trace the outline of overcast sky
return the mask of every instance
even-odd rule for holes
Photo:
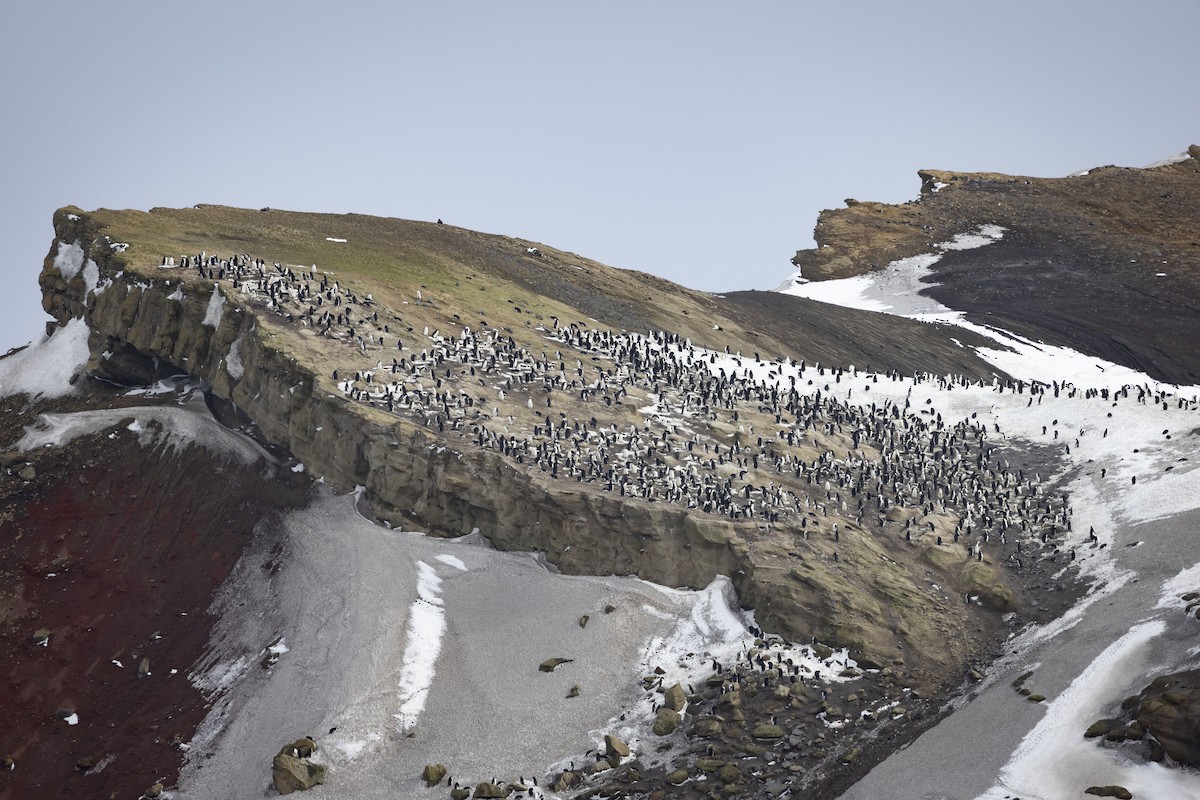
[[[0,275],[0,353],[39,334],[43,321],[36,278],[52,240],[51,214],[62,205],[148,209],[208,203],[428,219],[536,240],[620,267],[642,269],[703,290],[770,289],[790,275],[793,251],[810,245],[817,213],[850,198],[899,202],[918,196],[917,170],[925,167],[1055,176],[1098,165],[1144,166],[1200,142],[1200,108],[1194,83],[1200,71],[1200,1],[1083,1],[766,3],[378,2],[98,2],[17,0],[0,11]]]

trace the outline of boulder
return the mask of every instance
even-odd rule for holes
[[[752,736],[757,739],[772,740],[784,738],[786,734],[780,726],[772,724],[762,724],[755,727],[752,732]]]
[[[656,736],[666,736],[675,732],[679,726],[682,718],[678,712],[665,706],[658,709],[655,720],[653,724],[652,731]]]
[[[470,788],[468,787],[455,786],[451,791],[451,800],[468,800],[471,794]]]
[[[282,795],[310,789],[317,785],[325,783],[326,769],[323,765],[316,764],[281,752],[272,761],[272,780],[277,791]]]
[[[1118,798],[1118,800],[1132,800],[1133,795],[1128,790],[1121,786],[1115,785],[1107,786],[1093,786],[1086,789],[1085,794],[1103,797],[1107,797]]]
[[[552,791],[557,792],[563,792],[573,786],[578,782],[579,778],[578,774],[572,771],[564,771],[559,777],[551,786]]]
[[[630,756],[630,750],[627,744],[623,740],[611,735],[605,735],[604,739],[606,755],[615,756],[619,758],[624,758]]]
[[[447,770],[445,766],[439,763],[425,765],[421,775],[428,788],[438,785],[446,775]]]
[[[1128,725],[1121,719],[1108,720],[1110,726],[1106,736],[1113,731],[1121,731],[1121,739],[1136,740],[1148,735],[1152,737],[1151,757],[1159,755],[1153,744],[1160,745],[1164,754],[1183,766],[1200,766],[1200,670],[1191,670],[1159,677],[1153,681],[1140,693],[1122,703],[1122,708],[1130,717]],[[1099,729],[1099,721],[1088,732]]]
[[[489,800],[501,800],[507,797],[508,795],[504,788],[489,782],[481,782],[477,784],[472,796],[477,800],[481,798]]]
[[[574,659],[560,658],[550,658],[542,662],[539,666],[540,671],[548,673],[552,672],[559,666],[566,663],[571,663]]]
[[[719,735],[721,731],[721,723],[716,719],[709,717],[705,717],[695,721],[692,729],[693,735],[707,737],[711,737]]]
[[[664,706],[669,709],[676,712],[681,712],[686,705],[686,695],[680,684],[676,683],[664,692]]]
[[[666,776],[667,782],[673,785],[679,785],[688,780],[689,774],[687,770],[681,768],[673,771]]]
[[[728,762],[717,770],[717,777],[726,784],[735,784],[741,781],[742,775],[736,766]]]

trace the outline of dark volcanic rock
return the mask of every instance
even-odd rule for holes
[[[137,796],[160,779],[172,784],[184,755],[175,743],[188,740],[206,713],[206,697],[181,675],[170,677],[172,667],[182,673],[205,652],[213,619],[207,614],[215,591],[239,560],[258,523],[277,510],[305,500],[295,475],[276,481],[263,467],[240,467],[199,447],[143,448],[123,424],[58,447],[40,448],[26,457],[37,466],[38,480],[28,484],[0,470],[0,596],[24,598],[18,605],[6,605],[0,630],[0,652],[4,653],[5,723],[0,729],[0,753],[11,754],[19,767],[0,773],[0,797],[4,800],[46,796]],[[131,401],[95,388],[85,397],[26,409],[24,398],[0,398],[0,448],[9,448],[38,411],[129,405]],[[97,762],[116,755],[104,769],[75,770],[82,756]],[[78,724],[69,725],[54,716],[59,707],[78,713]],[[138,678],[140,662],[147,659],[155,667]]]

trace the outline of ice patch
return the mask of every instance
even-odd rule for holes
[[[168,297],[168,299],[178,302],[182,302],[184,297],[182,283],[176,287],[175,291],[171,293]]]
[[[222,318],[223,310],[226,300],[221,294],[218,287],[214,286],[213,293],[210,299],[202,324],[215,328],[219,326]]]
[[[408,639],[404,654],[398,687],[400,702],[399,710],[394,716],[399,720],[401,732],[413,727],[424,709],[435,676],[435,666],[441,647],[442,637],[446,629],[445,612],[441,596],[441,580],[432,567],[422,561],[416,561],[418,576],[417,582],[418,598],[409,609]]]
[[[85,253],[77,240],[70,244],[60,241],[57,253],[52,264],[67,282],[72,280],[79,272],[84,262]]]
[[[77,725],[79,721],[78,713],[73,713],[63,719],[68,725],[73,726]]]
[[[326,237],[326,241],[337,243],[346,243],[347,239],[344,238]]]
[[[0,359],[0,397],[23,393],[32,397],[62,397],[74,392],[73,381],[85,370],[90,354],[88,344],[89,328],[83,318],[71,320],[63,327],[31,344],[23,350]]]

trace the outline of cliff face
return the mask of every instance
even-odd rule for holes
[[[209,382],[214,395],[229,400],[252,421],[266,441],[285,448],[337,491],[362,490],[376,516],[394,526],[422,526],[442,535],[463,535],[478,527],[499,549],[541,551],[563,571],[588,574],[632,574],[670,586],[702,587],[719,574],[730,575],[744,605],[754,608],[762,626],[801,641],[811,637],[853,648],[866,663],[907,662],[913,681],[929,687],[957,680],[961,664],[993,634],[993,617],[920,588],[928,569],[945,585],[996,591],[998,607],[1008,607],[1013,597],[999,573],[984,563],[966,575],[964,563],[897,552],[867,535],[842,542],[842,567],[835,572],[823,564],[833,553],[809,559],[791,550],[790,535],[766,538],[757,522],[694,513],[675,505],[644,501],[549,477],[493,450],[459,446],[429,427],[350,400],[312,365],[320,363],[297,332],[210,283],[183,276],[182,271],[131,269],[86,215],[62,210],[55,217],[57,238],[41,276],[46,310],[61,321],[83,315],[91,328],[91,372],[120,382],[141,383],[180,370]],[[66,279],[54,259],[77,241],[93,265]]]
[[[1193,348],[1182,350],[1175,344],[1198,334],[1196,309],[1200,307],[1200,241],[1194,224],[1200,209],[1200,147],[1192,145],[1179,161],[1147,169],[1102,167],[1068,177],[1051,179],[995,174],[921,170],[921,198],[899,205],[847,200],[847,208],[821,212],[814,233],[818,248],[796,252],[793,262],[807,279],[818,280],[847,277],[881,269],[896,260],[931,251],[932,245],[986,223],[1007,229],[1001,240],[983,249],[948,253],[934,267],[927,294],[979,323],[995,324],[1034,339],[1069,347],[1147,372],[1158,379],[1181,384],[1200,384],[1200,352]]]

